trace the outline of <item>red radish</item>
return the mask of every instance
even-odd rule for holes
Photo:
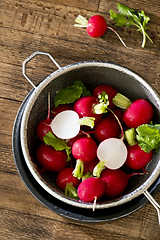
[[[126,162],[125,161],[126,166],[132,169],[137,170],[144,169],[147,164],[151,161],[153,155],[153,151],[151,151],[148,153],[143,151],[137,143],[136,145],[130,146],[128,146],[128,154]]]
[[[148,123],[152,120],[154,112],[151,103],[144,99],[137,99],[131,104],[129,108],[126,109],[123,116],[123,120],[126,125],[130,128],[136,128],[141,125],[143,124],[147,124]]]
[[[76,187],[80,184],[80,180],[77,179],[79,178],[74,177],[72,173],[74,169],[75,168],[70,167],[66,167],[68,168],[65,168],[59,172],[56,178],[56,183],[59,188],[63,191],[65,191],[66,184],[68,183],[72,183],[73,186]]]
[[[43,138],[46,134],[47,133],[50,131],[51,131],[51,129],[50,125],[52,121],[50,118],[50,94],[48,94],[48,114],[47,118],[39,122],[39,123],[36,129],[36,134],[41,141],[43,141]]]
[[[129,179],[129,175],[128,175],[123,171],[121,169],[113,170],[107,169],[105,169],[102,171],[101,178],[105,184],[105,195],[110,198],[114,198],[121,195],[125,190],[128,184]]]
[[[40,164],[43,170],[47,171],[56,172],[60,171],[67,166],[67,155],[65,151],[56,151],[53,147],[46,145],[43,143],[38,147],[36,155],[37,156],[37,160]]]
[[[72,147],[75,141],[84,136],[84,134],[80,132],[80,133],[73,138],[70,139],[67,143],[68,146],[71,147]]]
[[[106,139],[109,138],[118,137],[120,134],[120,128],[118,123],[116,119],[112,117],[111,117],[108,116],[103,118],[96,124],[95,129],[95,136],[98,141],[101,142]]]
[[[93,16],[89,19],[89,20],[87,24],[87,28],[86,30],[88,34],[92,37],[96,38],[100,37],[104,35],[107,29],[107,24],[104,18],[105,17],[103,17],[99,15],[95,15]]]
[[[89,162],[93,161],[96,157],[97,146],[95,141],[91,138],[86,137],[82,137],[75,141],[72,147],[72,154],[74,158],[81,160],[85,162]]]
[[[82,97],[78,99],[75,103],[73,107],[74,111],[76,111],[80,117],[94,117],[95,119],[95,123],[96,123],[102,118],[102,114],[96,114],[94,110],[94,106],[99,103],[98,97],[97,99],[95,96],[84,96],[86,97]]]
[[[75,141],[72,147],[72,153],[73,157],[77,159],[75,168],[73,172],[73,176],[79,178],[77,179],[81,179],[84,173],[84,162],[89,162],[93,161],[96,157],[97,146],[95,141],[92,138],[88,137],[83,137]]]
[[[93,177],[86,179],[79,184],[77,191],[79,197],[81,201],[86,202],[95,202],[93,201],[98,200],[103,196],[105,189],[105,185],[103,181],[99,178]]]
[[[115,106],[112,102],[112,100],[115,96],[117,94],[117,90],[114,88],[108,85],[100,85],[96,87],[93,92],[93,95],[98,98],[99,95],[103,93],[101,92],[106,92],[104,93],[108,94],[109,103],[108,108],[112,109],[116,107]]]
[[[100,15],[95,15],[90,18],[88,22],[87,19],[80,15],[76,18],[75,22],[79,24],[74,24],[74,26],[79,27],[85,27],[88,34],[92,37],[97,38],[101,37],[105,34],[107,29],[109,29],[115,33],[118,37],[124,46],[126,47],[126,45],[121,38],[117,32],[112,28],[108,26],[107,25],[106,21],[104,17]]]
[[[64,105],[60,105],[56,107],[54,107],[51,111],[51,117],[52,119],[58,114],[63,111],[68,110],[72,110],[72,106],[68,104],[62,104]]]
[[[39,122],[39,123],[36,129],[36,134],[41,141],[43,141],[43,138],[46,134],[47,133],[50,131],[51,131],[51,129],[50,125],[52,121],[50,118],[46,118],[48,119],[45,119]]]

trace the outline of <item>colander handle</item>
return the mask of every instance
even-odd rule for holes
[[[26,74],[26,64],[32,59],[36,56],[39,55],[44,55],[48,56],[59,69],[61,69],[60,65],[56,62],[54,58],[48,53],[36,51],[37,52],[35,52],[26,59],[23,63],[22,68],[22,72],[24,76],[31,85],[35,88],[37,87],[33,84],[33,83],[28,77]]]
[[[157,211],[159,224],[160,226],[160,206],[148,191],[147,190],[143,192],[143,193],[150,202],[155,208]]]

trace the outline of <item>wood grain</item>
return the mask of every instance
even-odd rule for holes
[[[88,0],[84,0],[80,1],[76,0],[71,1],[57,0],[0,0],[0,7],[0,109],[1,113],[0,124],[0,225],[0,233],[1,239],[8,240],[30,240],[71,239],[80,240],[78,239],[91,240],[100,239],[119,240],[123,239],[130,240],[160,240],[160,229],[157,218],[157,213],[150,203],[147,204],[135,212],[125,217],[115,220],[98,224],[92,224],[73,221],[62,217],[51,211],[41,204],[29,191],[21,179],[15,165],[12,152],[12,131],[16,115],[20,106],[24,99],[32,88],[22,74],[22,62],[35,51],[42,51],[50,53],[62,67],[73,63],[88,60],[96,60],[107,61],[119,64],[131,69],[140,75],[156,89],[160,94],[160,2],[156,0],[143,0],[127,1],[129,7],[137,9],[142,9],[151,19],[149,23],[149,34],[153,40],[153,44],[147,41],[145,49],[141,48],[142,35],[134,28],[118,28],[110,18],[109,13],[110,9],[116,11],[116,4],[120,1]],[[123,47],[114,33],[108,30],[105,36],[98,39],[94,39],[88,36],[85,29],[77,28],[73,27],[74,22],[79,13],[87,18],[97,13],[103,15],[107,20],[108,25],[116,29],[127,45],[127,49]],[[49,58],[39,56],[27,64],[27,75],[36,85],[56,69]],[[156,193],[155,199],[160,203],[160,193]],[[126,3],[126,1],[122,0],[121,3]]]

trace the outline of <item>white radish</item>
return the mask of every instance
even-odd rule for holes
[[[85,117],[80,119],[78,114],[75,111],[71,110],[65,110],[56,115],[54,119],[52,121],[50,125],[53,133],[59,138],[64,139],[69,139],[73,138],[79,134],[81,124],[82,125],[86,125],[92,127],[90,128],[94,127],[94,120],[96,119],[89,117],[91,118]]]
[[[66,110],[66,111],[61,112],[57,115],[55,117],[52,121],[50,126],[54,134],[58,137],[62,139],[69,139],[74,137],[78,134],[80,130],[79,115],[74,111],[70,110]]]
[[[106,167],[113,170],[116,169],[120,168],[125,162],[127,157],[127,150],[126,146],[123,141],[122,139],[114,138],[108,138],[99,144],[97,151],[97,156],[100,161],[104,162],[105,167]]]
[[[113,114],[117,120],[121,129],[121,138],[109,138],[102,141],[99,145],[97,149],[97,156],[100,161],[95,167],[93,171],[93,175],[97,177],[100,177],[100,175],[103,169],[107,167],[108,168],[112,170],[114,170],[118,169],[123,166],[127,158],[127,154],[128,154],[127,148],[123,141],[124,139],[124,134],[122,126],[118,118],[114,113],[113,111],[109,109]]]

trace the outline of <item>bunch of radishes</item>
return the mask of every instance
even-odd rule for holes
[[[119,93],[114,87],[106,85],[101,85],[96,87],[91,95],[81,96],[71,104],[61,104],[48,111],[48,117],[40,122],[37,127],[37,136],[42,142],[39,146],[36,154],[41,170],[53,172],[56,174],[56,184],[67,195],[85,202],[94,202],[99,200],[100,198],[113,199],[123,194],[128,185],[129,179],[136,171],[142,172],[147,164],[151,161],[152,157],[153,151],[148,152],[144,152],[140,147],[135,139],[129,144],[130,139],[126,139],[124,131],[134,129],[143,124],[148,124],[152,120],[154,112],[151,103],[144,99],[138,99],[132,102],[127,98]],[[134,171],[130,174],[124,171],[126,168]]]

